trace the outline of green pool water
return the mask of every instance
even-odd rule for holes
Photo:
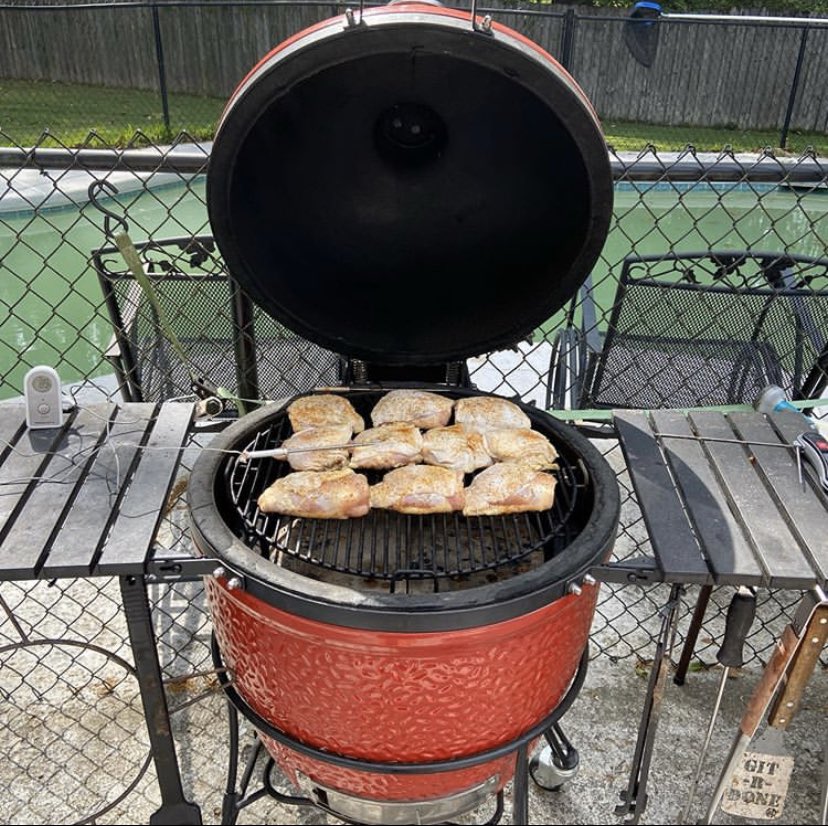
[[[81,209],[70,207],[0,215],[0,399],[20,394],[24,374],[32,364],[47,364],[56,367],[64,384],[113,372],[103,357],[112,335],[96,274],[90,263],[91,251],[105,245],[101,214],[88,205]],[[177,236],[209,232],[204,201],[204,180],[197,180],[188,185],[161,186],[105,202],[115,210],[128,214],[130,235],[136,242],[150,237]]]
[[[102,356],[112,336],[97,280],[88,260],[91,251],[103,243],[101,215],[88,206],[81,209],[67,207],[26,213],[0,213],[0,399],[20,394],[23,376],[31,364],[54,365],[65,383],[112,372]],[[817,256],[825,255],[828,238],[828,193],[798,192],[770,187],[724,186],[637,186],[622,184],[617,187],[612,230],[594,274],[599,307],[609,307],[614,293],[614,280],[605,276],[618,274],[621,260],[631,252],[698,251],[709,248],[729,249],[784,250]],[[203,179],[149,189],[119,199],[119,206],[127,211],[133,240],[208,232]],[[554,327],[554,322],[543,326],[547,332]]]

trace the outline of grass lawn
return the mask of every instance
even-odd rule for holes
[[[221,98],[203,97],[185,94],[169,94],[170,131],[165,130],[160,95],[157,91],[132,90],[51,82],[36,82],[0,79],[0,146],[15,143],[26,146],[37,142],[45,129],[56,139],[46,145],[63,144],[73,146],[87,143],[90,132],[96,132],[104,144],[124,146],[128,144],[169,142],[170,138],[183,130],[198,139],[210,138],[225,101]],[[134,140],[136,131],[144,135]]]
[[[789,131],[784,151],[779,148],[780,130],[743,130],[734,128],[686,126],[666,126],[650,124],[604,121],[603,125],[607,142],[617,150],[638,150],[649,143],[662,150],[682,149],[689,144],[701,151],[717,151],[728,145],[735,151],[755,152],[771,146],[778,154],[799,155],[810,146],[820,155],[828,155],[828,134],[821,133]]]
[[[103,144],[120,146],[167,142],[182,131],[197,139],[209,139],[225,102],[223,98],[203,97],[185,94],[169,94],[170,130],[166,130],[163,121],[160,96],[157,91],[130,90],[46,82],[0,80],[0,146],[15,143],[31,146],[48,129],[55,142],[73,146],[88,143],[89,132],[96,132]],[[735,151],[757,151],[767,146],[778,148],[779,130],[747,131],[717,127],[664,126],[650,124],[607,121],[603,123],[608,143],[618,150],[639,150],[650,144],[661,150],[680,150],[690,144],[699,150],[718,150],[728,145]],[[820,155],[828,155],[828,134],[799,133],[791,131],[785,151],[796,156],[811,145]]]

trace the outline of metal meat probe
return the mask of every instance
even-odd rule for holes
[[[717,661],[724,666],[713,710],[687,802],[678,819],[679,824],[685,823],[693,803],[721,704],[727,679],[732,668],[741,668],[744,664],[743,654],[745,641],[755,618],[756,602],[755,589],[744,586],[740,586],[732,598],[727,614],[723,642],[717,654]]]

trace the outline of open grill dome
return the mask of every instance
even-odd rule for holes
[[[511,30],[494,25],[490,33],[473,30],[467,14],[414,3],[369,11],[352,27],[340,17],[308,30],[269,53],[238,88],[225,109],[212,149],[207,196],[212,229],[231,273],[258,304],[296,333],[345,356],[388,364],[429,364],[457,360],[513,344],[564,306],[589,273],[605,241],[612,207],[612,181],[606,148],[592,108],[570,76],[544,51]]]

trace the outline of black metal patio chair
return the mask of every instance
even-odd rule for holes
[[[623,408],[657,409],[753,403],[767,384],[780,385],[792,399],[818,397],[828,384],[828,259],[778,253],[735,251],[711,251],[626,257],[603,331],[590,278],[569,308],[568,323],[553,339],[546,407],[578,409]],[[674,681],[683,683],[713,586],[701,586]]]
[[[784,253],[732,251],[629,256],[624,261],[615,297],[602,332],[594,297],[595,286],[588,280],[570,309],[568,324],[554,338],[546,406],[579,409],[604,408],[634,408],[651,409],[752,403],[767,384],[778,384],[793,398],[808,398],[822,391],[828,382],[828,260]]]
[[[341,376],[340,357],[294,334],[253,305],[228,273],[210,235],[147,241],[135,245],[170,328],[183,346],[186,361],[176,350],[153,303],[127,268],[117,248],[111,245],[92,252],[92,261],[100,283],[114,335],[105,354],[114,369],[126,401],[158,401],[193,394],[193,378],[228,390],[230,394],[241,399],[279,398],[293,395],[321,384],[338,384]]]

